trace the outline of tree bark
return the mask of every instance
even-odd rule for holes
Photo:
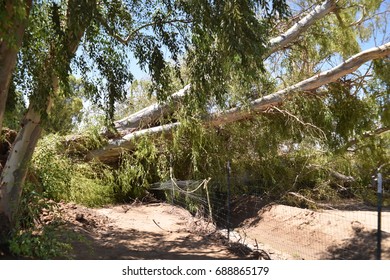
[[[37,143],[40,137],[42,129],[40,125],[41,119],[41,111],[34,110],[37,108],[44,108],[49,113],[51,106],[51,98],[50,94],[57,94],[59,86],[59,79],[54,73],[51,77],[52,88],[52,92],[36,92],[35,94],[40,95],[42,99],[46,99],[45,104],[35,104],[31,101],[27,112],[22,121],[22,127],[15,140],[9,153],[8,159],[2,172],[0,188],[0,238],[4,237],[14,225],[16,216],[23,187],[26,178],[28,166]],[[91,9],[85,10],[80,9],[80,1],[76,0],[71,0],[68,2],[67,27],[66,39],[68,55],[74,55],[83,36],[92,18],[90,17]],[[56,55],[51,56],[48,54],[46,66],[49,68],[54,68],[54,64],[58,63]],[[41,80],[36,82],[41,83],[46,82]],[[94,4],[92,0],[91,5],[92,9]],[[65,70],[68,65],[63,65]],[[36,88],[46,88],[39,86]]]
[[[109,141],[108,145],[103,148],[92,151],[87,154],[87,159],[90,160],[94,159],[108,164],[117,162],[119,156],[126,150],[134,150],[136,146],[136,140],[143,136],[150,135],[156,137],[161,135],[165,133],[171,134],[173,129],[180,125],[179,121],[175,123],[169,124],[150,128],[132,132],[126,135],[119,139],[114,139]]]
[[[5,110],[8,93],[13,71],[16,63],[17,54],[22,44],[24,32],[27,25],[29,15],[32,4],[32,0],[24,0],[25,10],[25,18],[18,18],[18,15],[15,15],[15,3],[9,0],[4,3],[8,15],[0,21],[9,22],[11,27],[10,34],[0,34],[0,104],[0,133],[2,128]],[[6,38],[10,36],[14,38]]]
[[[158,123],[159,118],[171,115],[178,107],[185,96],[190,90],[190,85],[188,85],[179,91],[173,94],[167,102],[159,103],[155,103],[135,113],[115,122],[114,123],[117,130],[120,135],[124,135],[138,129],[144,129],[153,126]],[[335,9],[336,5],[334,0],[325,0],[322,4],[318,5],[309,13],[296,23],[283,34],[277,37],[273,38],[269,41],[269,49],[266,55],[267,56],[281,49],[286,47],[299,37],[305,31],[318,20],[324,17]]]
[[[272,106],[277,106],[293,95],[299,92],[310,91],[335,81],[340,78],[355,71],[363,64],[369,61],[390,55],[390,43],[386,43],[386,44],[366,50],[357,54],[335,67],[326,71],[322,72],[296,84],[290,86],[284,89],[269,95],[262,97],[251,102],[249,106],[249,110],[245,110],[239,107],[236,107],[224,112],[211,115],[206,121],[209,125],[216,126],[238,121],[252,116],[256,112],[261,112]]]
[[[3,169],[1,180],[0,199],[0,232],[6,232],[13,226],[14,216],[18,209],[20,197],[22,192],[22,186],[26,177],[28,164],[32,156],[34,149],[41,134],[42,129],[40,125],[41,115],[30,107],[22,123],[22,127],[17,136],[11,150],[7,161]]]
[[[336,7],[336,1],[332,0],[327,0],[321,4],[316,6],[313,10],[300,20],[296,23],[283,34],[270,40],[269,45],[269,49],[268,54],[271,54],[285,47],[290,44],[294,41],[304,32],[318,20],[322,18],[326,15],[333,11]]]
[[[175,110],[180,102],[187,93],[190,88],[190,85],[187,86],[175,93],[170,96],[170,100],[168,102],[160,103],[155,103],[145,108],[122,119],[114,122],[115,127],[119,133],[124,135],[133,130],[147,127],[153,124],[158,122],[161,117],[166,117],[172,114]]]
[[[390,55],[390,42],[381,46],[372,48],[368,50],[359,53],[353,56],[349,59],[335,67],[329,70],[320,73],[310,78],[272,94],[260,98],[255,100],[250,103],[249,109],[242,109],[241,107],[233,108],[228,111],[212,114],[204,119],[205,125],[212,126],[216,126],[225,125],[234,122],[253,117],[256,113],[260,113],[273,106],[279,105],[294,94],[301,92],[317,89],[322,86],[335,81],[341,77],[353,72],[366,62],[375,59]],[[119,139],[111,140],[109,145],[105,148],[90,152],[87,159],[96,159],[103,162],[109,162],[113,161],[125,150],[129,150],[134,149],[134,144],[130,143],[135,137],[143,135],[151,135],[160,134],[163,130],[166,134],[173,128],[179,126],[181,123],[172,123],[174,124],[145,129],[130,133]]]

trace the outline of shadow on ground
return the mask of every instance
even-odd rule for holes
[[[81,232],[82,238],[78,240],[73,240],[72,244],[74,249],[71,255],[72,259],[82,260],[89,259],[95,260],[146,259],[163,259],[172,260],[176,259],[185,260],[195,260],[199,259],[203,260],[220,259],[235,259],[239,258],[232,255],[228,257],[226,251],[217,247],[210,253],[210,244],[214,244],[220,242],[213,236],[201,236],[185,233],[179,236],[176,234],[175,239],[169,240],[169,234],[163,233],[161,234],[135,230],[122,230],[118,229],[109,232],[97,235],[93,233]]]
[[[326,255],[324,255],[323,259],[342,260],[373,260],[377,259],[377,231],[375,230],[367,231],[369,230],[357,230],[352,237],[345,240],[341,245],[337,246],[332,246],[328,248]],[[382,254],[382,259],[390,259],[390,248],[387,247],[386,249],[382,249],[381,256]],[[390,242],[390,234],[386,232],[382,232],[382,242]]]

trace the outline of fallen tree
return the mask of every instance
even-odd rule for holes
[[[333,68],[315,75],[307,79],[276,92],[257,99],[251,102],[248,109],[244,109],[240,107],[236,107],[224,112],[211,115],[206,122],[214,126],[225,124],[241,120],[250,117],[255,112],[261,112],[272,106],[276,106],[280,104],[289,97],[298,92],[312,91],[322,86],[336,81],[340,78],[357,70],[360,66],[369,61],[390,55],[390,42],[377,47],[371,48],[365,51],[359,53],[353,56],[344,62]]]
[[[91,151],[87,154],[87,160],[96,159],[102,162],[107,163],[116,162],[118,157],[122,153],[127,150],[133,150],[136,146],[136,140],[144,136],[148,135],[152,135],[155,137],[159,136],[165,133],[171,134],[172,130],[181,124],[178,122],[150,128],[132,132],[118,139],[113,139],[109,141],[107,145],[103,148]]]
[[[115,128],[119,134],[124,135],[132,131],[152,126],[156,123],[158,123],[158,120],[163,117],[163,118],[171,115],[178,106],[180,102],[187,93],[190,88],[189,84],[182,89],[175,93],[171,95],[168,101],[163,103],[155,103],[147,107],[120,120],[114,122]]]
[[[157,125],[160,118],[165,118],[173,113],[178,107],[188,92],[190,92],[190,85],[186,85],[184,88],[173,94],[169,98],[167,102],[155,103],[145,108],[122,119],[114,122],[115,127],[120,135],[125,135],[134,131],[135,130],[143,129]],[[269,40],[269,49],[266,56],[268,56],[286,47],[293,42],[311,26],[318,20],[326,16],[336,8],[336,1],[332,0],[327,0],[316,6],[306,15],[298,21],[284,33],[276,37]]]
[[[205,125],[212,126],[217,126],[224,125],[253,117],[257,113],[263,112],[272,106],[276,106],[282,104],[286,100],[295,94],[307,91],[312,91],[320,87],[335,81],[344,76],[352,73],[357,70],[360,66],[369,61],[390,55],[390,42],[386,44],[363,51],[353,56],[344,62],[333,68],[315,75],[305,80],[269,95],[264,96],[251,102],[248,108],[236,107],[226,111],[217,113],[211,114],[204,119]],[[125,150],[130,150],[135,147],[133,141],[138,137],[144,135],[159,135],[163,132],[166,133],[179,126],[181,123],[172,123],[172,124],[149,128],[129,133],[118,139],[114,139],[109,141],[108,145],[103,148],[89,152],[87,159],[95,159],[104,162],[109,162],[114,160]]]

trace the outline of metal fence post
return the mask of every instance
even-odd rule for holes
[[[377,236],[377,259],[380,260],[381,260],[381,242],[382,238],[381,229],[381,218],[382,206],[383,194],[382,179],[382,175],[383,174],[379,173],[377,175],[377,195],[378,217]]]
[[[231,172],[230,161],[228,161],[227,164],[227,209],[227,233],[228,243],[230,240],[230,203],[230,197],[231,187],[230,180]]]
[[[174,204],[174,186],[175,188],[174,184],[173,179],[174,181],[173,168],[173,157],[171,153],[170,155],[170,159],[169,157],[170,165],[170,176],[172,188],[172,200],[171,202],[173,206]]]

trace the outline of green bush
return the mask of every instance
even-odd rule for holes
[[[26,182],[23,192],[15,224],[9,240],[9,247],[11,254],[19,258],[36,259],[44,259],[67,258],[71,248],[70,246],[60,239],[57,233],[58,217],[54,215],[56,213],[57,205],[55,202],[44,198],[42,194],[37,193],[35,190],[35,185]],[[44,211],[52,214],[52,220],[50,224],[45,224],[40,220]]]
[[[45,226],[41,232],[38,232],[35,230],[30,229],[30,230],[19,231],[13,234],[12,238],[10,239],[9,246],[11,253],[20,258],[35,259],[59,259],[68,258],[71,251],[71,245],[68,244],[60,240],[58,237],[55,226]]]
[[[74,202],[92,207],[100,206],[105,204],[112,203],[114,198],[113,185],[113,177],[110,167],[95,163],[87,163],[75,161],[65,155],[65,150],[62,137],[55,135],[47,135],[40,141],[33,158],[31,166],[31,171],[38,179],[36,188],[41,191],[42,195],[46,198],[58,201]]]

